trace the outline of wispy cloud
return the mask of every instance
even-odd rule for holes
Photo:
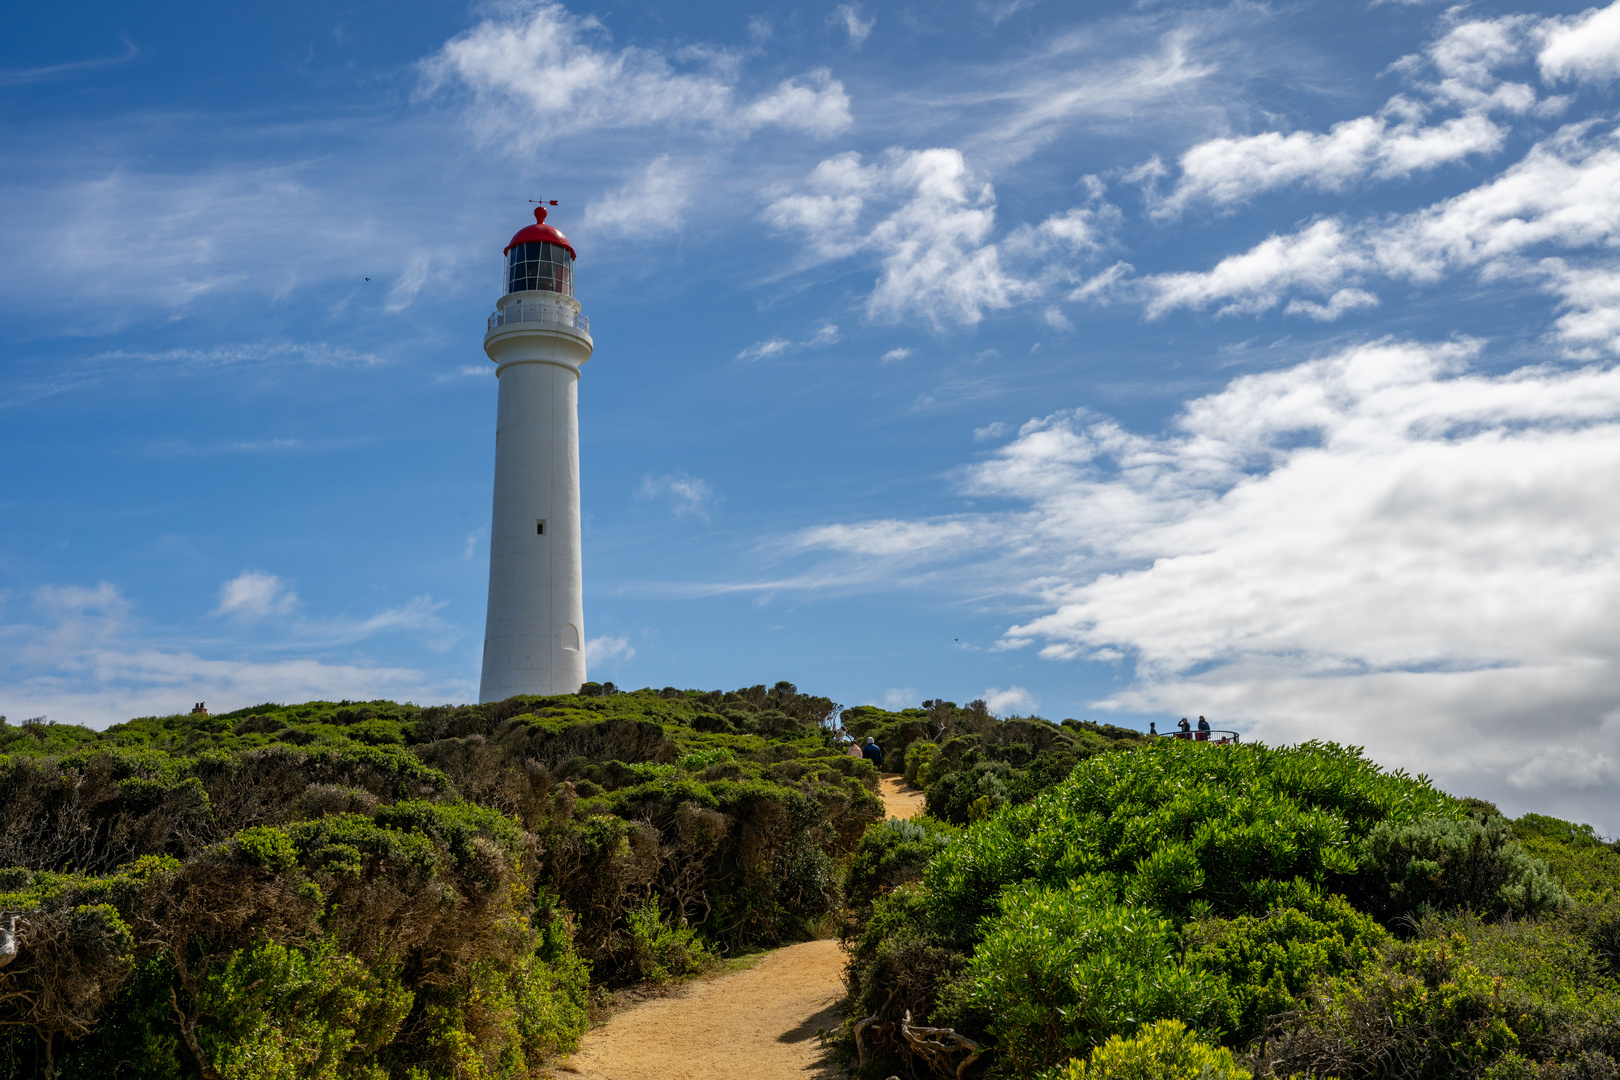
[[[586,226],[607,233],[630,234],[654,233],[659,236],[668,236],[680,229],[682,213],[691,198],[692,175],[685,169],[672,165],[669,154],[662,154],[651,161],[632,179],[616,191],[607,194],[588,205],[585,214]]]
[[[1016,713],[1031,713],[1038,708],[1038,699],[1023,686],[1013,685],[1003,689],[992,687],[986,689],[981,696],[990,712],[998,716],[1004,716]]]
[[[1142,297],[1150,319],[1177,309],[1216,309],[1218,315],[1259,314],[1288,302],[1285,312],[1322,320],[1377,305],[1377,297],[1364,287],[1378,277],[1429,285],[1459,271],[1474,271],[1487,280],[1519,279],[1552,293],[1566,312],[1551,328],[1577,353],[1594,348],[1620,354],[1620,338],[1608,330],[1620,323],[1620,310],[1607,263],[1571,266],[1567,260],[1577,252],[1603,252],[1620,236],[1620,133],[1583,123],[1568,126],[1538,144],[1498,177],[1466,192],[1397,218],[1356,221],[1321,219],[1296,232],[1272,236],[1246,252],[1224,258],[1209,270],[1166,273],[1131,281],[1121,277],[1095,295]]]
[[[284,701],[388,698],[419,701],[467,700],[475,690],[469,682],[400,667],[328,662],[316,656],[270,661],[222,657],[217,642],[203,656],[195,646],[160,642],[152,628],[133,618],[132,605],[116,586],[105,581],[94,587],[47,585],[32,592],[32,619],[0,621],[0,714],[23,716],[46,714],[59,721],[101,727],[135,717],[187,712],[195,701],[207,701],[214,711],[226,711],[264,701]],[[286,597],[285,587],[249,583],[221,599],[271,610]]]
[[[644,478],[636,493],[638,498],[646,500],[657,500],[665,502],[676,516],[696,516],[706,521],[717,496],[708,481],[684,473]]]
[[[259,618],[290,613],[298,606],[298,595],[288,587],[287,582],[275,575],[256,571],[246,571],[221,585],[215,615],[227,615],[245,618]]]
[[[834,344],[840,340],[839,327],[835,324],[828,322],[822,324],[807,338],[797,341],[781,338],[773,338],[753,344],[738,353],[737,359],[744,361],[764,360],[806,349]]]
[[[1007,307],[1034,287],[1003,270],[999,252],[990,239],[996,210],[992,185],[972,173],[961,151],[953,149],[910,151],[894,149],[869,166],[854,152],[822,161],[808,177],[803,191],[779,194],[765,211],[766,221],[779,231],[802,234],[810,259],[824,261],[868,253],[878,260],[882,270],[866,305],[867,315],[882,321],[921,316],[936,325],[978,323],[987,311]],[[864,222],[869,207],[877,208],[874,222]]]
[[[586,661],[588,665],[631,659],[636,655],[636,650],[631,644],[627,636],[602,636],[587,640],[585,647]]]
[[[876,22],[875,17],[862,19],[859,4],[840,4],[828,15],[828,24],[844,31],[847,35],[851,46],[858,49],[869,37]]]
[[[120,56],[62,63],[31,68],[9,69],[0,69],[0,86],[14,86],[42,82],[128,63],[140,55],[140,51],[128,37],[120,35],[125,48]]]
[[[515,3],[454,38],[422,65],[422,95],[432,96],[453,85],[471,92],[470,121],[483,137],[526,148],[567,135],[602,129],[701,128],[742,137],[767,126],[824,138],[849,127],[848,98],[841,83],[822,70],[807,73],[803,82],[791,77],[752,101],[738,101],[736,56],[702,48],[684,53],[698,65],[695,70],[678,70],[672,57],[647,48],[611,48],[603,25],[593,17],[578,17],[554,3]]]

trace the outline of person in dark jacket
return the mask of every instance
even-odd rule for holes
[[[1198,719],[1196,740],[1201,741],[1207,741],[1211,730],[1211,726],[1205,718],[1201,714]]]
[[[875,742],[874,738],[868,737],[862,749],[862,756],[873,763],[877,768],[882,769],[884,758],[882,750]]]

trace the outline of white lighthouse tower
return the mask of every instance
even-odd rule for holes
[[[547,212],[544,205],[535,210],[535,223],[517,232],[507,247],[506,291],[490,318],[483,348],[496,366],[499,388],[489,587],[480,702],[498,701],[517,694],[572,694],[585,681],[577,401],[580,368],[594,352],[588,324],[573,293],[574,249],[560,231],[545,223]]]

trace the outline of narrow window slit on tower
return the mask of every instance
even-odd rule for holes
[[[542,518],[537,521],[537,527],[536,529],[537,535],[545,535],[545,522]]]

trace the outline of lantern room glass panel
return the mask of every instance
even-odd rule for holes
[[[573,296],[572,256],[566,248],[546,242],[534,242],[514,245],[508,253],[507,293],[534,290],[560,293]]]

